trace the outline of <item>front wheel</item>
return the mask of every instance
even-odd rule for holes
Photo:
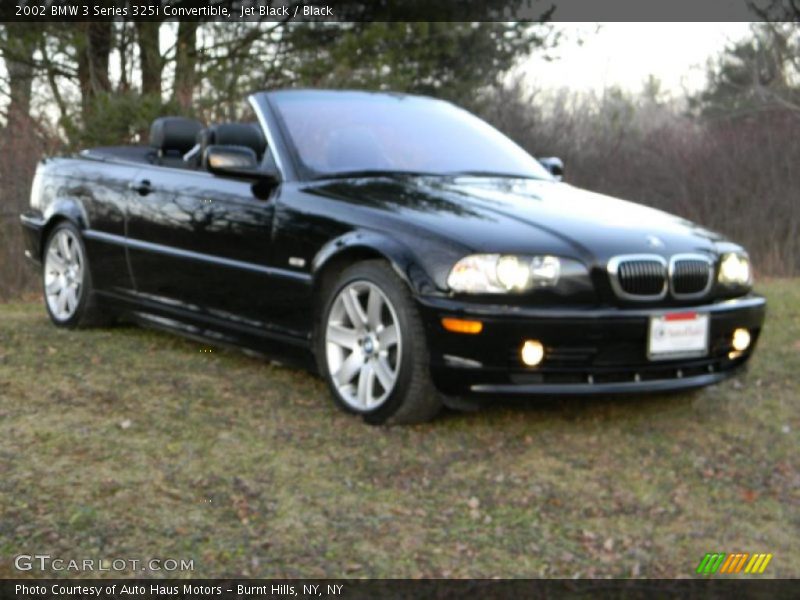
[[[362,415],[371,424],[423,422],[434,417],[441,408],[441,400],[431,381],[427,345],[422,323],[408,288],[384,261],[375,260],[356,264],[346,269],[327,292],[321,323],[318,329],[316,349],[320,370],[327,381],[337,404],[346,411]]]

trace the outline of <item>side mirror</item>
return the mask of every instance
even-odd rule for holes
[[[248,147],[229,145],[211,145],[206,149],[202,158],[203,167],[215,175],[237,177],[273,183],[277,183],[279,179],[277,172],[271,172],[261,169],[255,151]]]
[[[544,157],[537,160],[544,166],[557,181],[562,181],[564,174],[564,165],[562,160],[557,157]]]

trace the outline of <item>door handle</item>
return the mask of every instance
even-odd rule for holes
[[[150,181],[146,179],[135,182],[129,183],[128,188],[133,191],[137,192],[139,195],[144,196],[149,194],[154,191],[154,189]]]

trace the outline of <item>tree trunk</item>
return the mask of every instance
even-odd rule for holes
[[[5,46],[2,50],[8,76],[9,88],[9,102],[7,110],[7,132],[15,132],[25,125],[29,118],[34,71],[33,62],[33,54],[41,34],[41,28],[34,24],[26,23],[19,23],[7,28],[7,36]]]
[[[141,75],[141,89],[143,94],[160,95],[163,64],[159,47],[159,35],[161,23],[149,21],[135,21],[140,59]]]
[[[82,112],[85,118],[91,111],[93,101],[98,94],[110,91],[110,83],[108,71],[109,60],[112,44],[112,22],[90,22],[82,23],[79,30],[78,51],[78,76],[82,99]]]
[[[130,91],[131,83],[130,78],[132,67],[130,59],[130,50],[132,43],[131,25],[124,22],[117,27],[117,35],[116,49],[119,54],[120,70],[119,81],[117,87],[118,92],[125,94]]]
[[[6,63],[9,81],[9,89],[10,101],[8,107],[8,117],[9,123],[13,120],[27,117],[29,114],[31,97],[33,74],[33,69],[31,64],[14,60],[7,60]]]
[[[194,90],[196,81],[197,48],[196,50],[198,22],[183,21],[179,23],[177,38],[175,65],[175,74],[173,98],[184,111],[188,111],[192,108]]]
[[[27,23],[15,23],[11,26],[6,25],[5,38],[0,49],[6,68],[8,88],[2,92],[2,97],[8,96],[5,127],[0,130],[0,138],[4,142],[0,146],[0,228],[10,222],[3,219],[3,215],[9,215],[17,212],[25,206],[29,196],[30,184],[36,164],[42,153],[41,140],[34,121],[30,114],[32,95],[32,84],[35,73],[33,60],[35,50],[43,36],[43,29],[39,24]],[[7,247],[0,250],[3,259],[8,260],[9,256]],[[9,277],[13,272],[7,269],[0,277]],[[8,232],[0,231],[0,239]]]

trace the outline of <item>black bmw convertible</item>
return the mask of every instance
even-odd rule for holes
[[[752,272],[746,250],[718,234],[658,210],[578,189],[559,180],[557,161],[538,161],[487,123],[450,103],[425,97],[389,93],[290,90],[258,93],[250,97],[250,121],[209,125],[177,116],[154,121],[148,145],[92,148],[73,157],[42,160],[33,183],[30,208],[21,216],[29,258],[41,267],[46,309],[56,326],[79,327],[126,319],[218,343],[250,348],[277,359],[313,367],[327,380],[336,404],[372,423],[410,423],[432,418],[448,398],[639,393],[694,388],[715,383],[736,373],[751,356],[764,320],[765,299],[752,293]]]

